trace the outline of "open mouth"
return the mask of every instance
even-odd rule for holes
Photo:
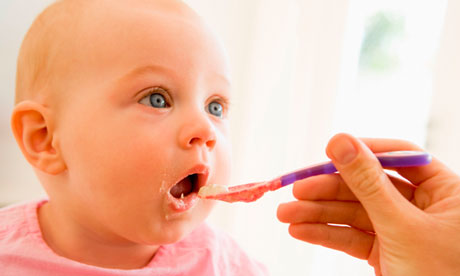
[[[198,174],[191,174],[186,177],[180,181],[170,189],[170,193],[173,197],[178,199],[182,199],[187,196],[194,192],[198,192],[199,188],[198,187]]]
[[[168,201],[169,207],[173,210],[177,212],[183,212],[188,210],[194,207],[199,200],[198,193],[201,187],[206,185],[208,178],[209,174],[208,167],[204,165],[197,165],[188,171],[187,175],[170,188],[168,192]]]

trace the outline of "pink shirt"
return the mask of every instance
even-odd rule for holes
[[[175,275],[267,275],[268,273],[264,266],[248,257],[235,242],[227,235],[205,224],[202,225],[189,235],[177,243],[161,246],[152,260],[146,267],[140,269],[126,270],[102,268],[84,264],[62,257],[54,253],[43,240],[40,230],[37,217],[37,208],[47,201],[41,201],[0,209],[0,275],[5,276],[78,275],[134,275],[138,276],[147,275],[160,275],[164,276]]]

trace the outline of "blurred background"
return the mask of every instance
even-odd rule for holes
[[[410,140],[425,148],[460,174],[460,161],[456,156],[460,151],[460,95],[460,35],[460,0],[283,0],[185,0],[188,4],[201,14],[222,40],[229,54],[233,76],[233,105],[231,115],[233,150],[233,184],[270,179],[288,171],[326,160],[324,150],[329,139],[337,132],[346,132],[363,137],[390,137]],[[294,240],[287,234],[287,227],[276,220],[276,208],[279,203],[292,200],[291,187],[287,187],[250,204],[232,204],[220,203],[209,219],[211,223],[229,232],[250,254],[266,264],[273,275],[373,275],[373,271],[365,261],[356,260],[348,255]],[[9,119],[13,106],[16,60],[22,38],[35,17],[52,0],[0,0],[0,7],[0,202],[1,206],[46,196],[32,170],[21,154],[10,131]]]

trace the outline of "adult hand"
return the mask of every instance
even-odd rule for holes
[[[320,175],[294,183],[293,194],[299,200],[279,205],[277,214],[280,221],[290,224],[289,232],[294,238],[342,251],[355,257],[367,260],[374,269],[376,275],[460,275],[460,177],[452,172],[439,161],[434,158],[430,164],[425,166],[395,169],[404,179],[386,174],[372,152],[380,152],[404,150],[422,150],[418,147],[406,141],[383,139],[365,139],[359,140],[347,134],[338,134],[330,140],[326,151],[340,174]]]

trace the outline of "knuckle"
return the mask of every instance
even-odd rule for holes
[[[354,226],[358,226],[360,223],[360,219],[363,214],[362,213],[362,209],[363,209],[360,204],[356,204],[355,209],[354,207],[353,211],[350,216],[349,221],[350,219],[350,224]]]
[[[364,167],[360,167],[352,171],[349,178],[348,182],[350,186],[353,186],[353,190],[363,196],[370,198],[374,197],[382,193],[383,185],[386,175],[377,168],[373,166],[366,166]]]
[[[399,140],[399,142],[407,147],[408,150],[422,150],[418,145],[410,141],[406,140]]]
[[[424,149],[418,145],[413,142],[404,140],[399,140],[397,144],[398,146],[399,147],[393,150],[412,151],[424,151]]]
[[[327,216],[326,211],[324,206],[318,205],[316,207],[316,220],[319,222],[323,222],[327,221]]]
[[[361,138],[362,141],[367,145],[371,147],[373,146],[377,146],[383,143],[385,143],[393,145],[395,147],[391,150],[412,150],[419,151],[423,150],[420,146],[415,143],[408,140],[402,139],[389,139],[383,138],[385,139],[377,138]]]

